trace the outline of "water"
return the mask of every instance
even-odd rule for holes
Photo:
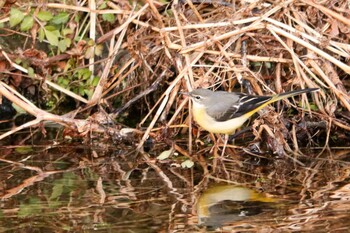
[[[192,158],[195,165],[191,168],[182,168],[181,164],[186,158],[173,156],[163,162],[154,159],[160,152],[149,153],[149,160],[133,151],[131,147],[123,145],[123,150],[105,144],[87,146],[77,143],[53,144],[46,141],[45,146],[0,147],[0,194],[1,200],[0,223],[0,232],[211,232],[339,232],[347,232],[350,225],[350,191],[349,176],[350,172],[349,151],[342,149],[320,154],[314,153],[297,159],[303,163],[303,166],[288,158],[278,158],[268,155],[257,157],[253,155],[235,155],[236,159],[220,158],[214,167],[209,154]]]

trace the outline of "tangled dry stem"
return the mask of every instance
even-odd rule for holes
[[[192,127],[186,101],[176,94],[181,90],[189,90],[199,87],[211,87],[229,90],[246,87],[248,92],[259,94],[268,94],[302,88],[320,87],[321,91],[315,95],[313,101],[318,110],[313,116],[327,122],[327,141],[332,127],[339,127],[347,131],[350,129],[349,123],[334,116],[337,109],[350,110],[350,97],[344,82],[349,77],[350,67],[347,62],[350,57],[349,22],[346,1],[338,1],[336,6],[333,1],[326,1],[321,5],[315,2],[306,0],[263,3],[258,1],[244,2],[207,1],[203,3],[177,0],[165,5],[156,1],[146,0],[144,6],[130,5],[125,1],[109,2],[107,10],[96,10],[96,3],[91,0],[89,6],[76,6],[47,3],[46,8],[73,10],[90,14],[89,37],[97,42],[109,44],[108,56],[102,60],[103,70],[98,74],[99,61],[94,58],[89,60],[89,68],[102,77],[89,100],[59,86],[52,81],[36,75],[36,77],[52,88],[69,96],[86,105],[85,110],[102,103],[110,104],[117,95],[113,93],[127,86],[126,90],[116,93],[123,93],[124,104],[128,106],[140,99],[145,99],[146,112],[139,126],[147,126],[138,145],[139,150],[149,136],[160,136],[165,128],[156,128],[158,120],[167,121],[166,128],[182,128],[187,125],[190,130],[188,147],[191,153],[192,143]],[[30,123],[8,132],[0,136],[3,138],[20,129],[48,120],[57,122],[81,132],[87,130],[99,131],[100,127],[92,119],[77,119],[48,113],[36,107],[1,80],[0,93],[19,105],[38,119]],[[282,145],[278,150],[292,151],[282,134],[270,134],[279,126],[275,122],[280,118],[280,114],[274,113],[268,117],[264,115],[254,126],[255,137],[260,137],[264,130],[273,139],[275,145]],[[104,32],[97,16],[106,13],[116,14],[118,19],[114,29]],[[2,55],[14,69],[26,74],[27,70],[14,62],[8,54],[2,50]],[[306,109],[311,113],[310,101],[303,96],[300,111]],[[295,129],[292,136],[294,150],[299,150]],[[107,118],[115,118],[122,109],[114,109]],[[153,99],[157,99],[152,106],[148,106],[151,93]],[[118,72],[111,76],[111,69],[118,67]],[[157,81],[157,88],[148,86]],[[6,23],[7,17],[0,21]],[[187,150],[175,145],[180,150]],[[137,94],[144,93],[144,97]]]

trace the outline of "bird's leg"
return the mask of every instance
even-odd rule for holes
[[[222,151],[221,157],[223,157],[225,153],[226,147],[228,142],[229,136],[228,134],[225,134],[224,139],[224,145]]]
[[[217,151],[219,138],[217,140],[214,134],[212,133],[210,133],[211,140],[212,140],[214,144],[211,148],[209,152],[210,154],[214,152],[215,153],[217,153],[213,151]]]

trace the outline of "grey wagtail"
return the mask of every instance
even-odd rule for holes
[[[212,133],[221,133],[227,135],[232,134],[236,129],[240,127],[255,113],[271,103],[303,93],[307,93],[319,90],[318,88],[311,88],[307,89],[302,89],[269,96],[261,96],[249,95],[237,92],[213,91],[206,89],[196,89],[191,92],[181,93],[189,96],[193,103],[192,112],[193,110],[193,116],[196,122],[204,129]]]

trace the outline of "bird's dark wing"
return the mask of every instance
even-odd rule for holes
[[[227,110],[223,112],[221,108],[221,115],[220,113],[219,115],[217,110],[215,116],[211,116],[213,117],[218,121],[226,121],[234,118],[239,117],[247,113],[252,111],[261,105],[265,103],[271,99],[273,97],[269,96],[256,96],[241,94],[240,92],[239,96],[239,100],[234,104],[225,109]]]

